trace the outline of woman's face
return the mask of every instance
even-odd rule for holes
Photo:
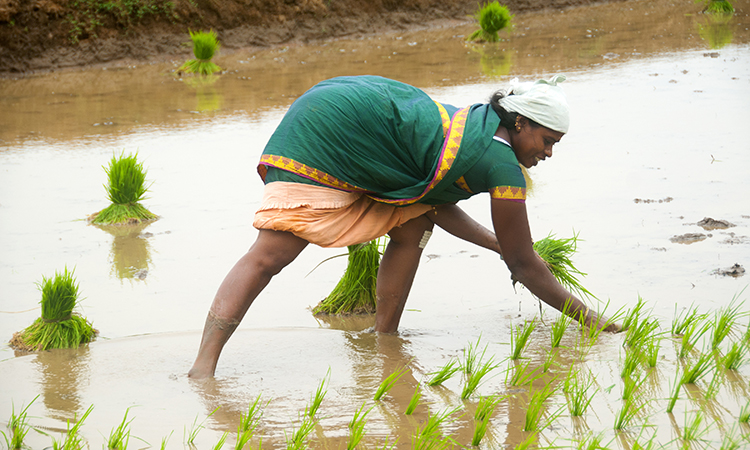
[[[552,156],[552,149],[553,145],[560,141],[564,134],[550,129],[543,126],[533,126],[526,118],[519,116],[516,128],[511,133],[511,144],[513,149],[520,164],[527,168],[533,167],[540,161]]]

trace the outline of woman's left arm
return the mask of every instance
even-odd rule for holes
[[[495,235],[492,231],[477,222],[464,212],[461,208],[454,204],[443,204],[435,207],[425,215],[438,226],[454,236],[490,250],[502,255],[501,248]]]

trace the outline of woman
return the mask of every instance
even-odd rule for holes
[[[506,95],[498,91],[488,104],[477,104],[461,109],[435,102],[419,89],[393,80],[372,76],[334,78],[316,85],[294,102],[264,149],[258,169],[265,183],[263,202],[253,222],[259,233],[256,242],[231,270],[219,288],[208,315],[199,352],[189,376],[197,378],[213,376],[221,350],[251,304],[274,275],[296,258],[309,242],[325,247],[340,247],[369,241],[387,233],[391,237],[380,265],[377,282],[377,306],[375,332],[396,332],[424,247],[435,224],[458,237],[500,253],[515,278],[548,304],[562,311],[567,299],[572,299],[568,313],[577,318],[583,315],[589,324],[598,325],[599,317],[559,284],[533,250],[525,205],[526,184],[520,165],[529,168],[552,155],[552,148],[569,129],[568,107],[563,91],[557,84],[566,78],[559,74],[551,79],[516,86]],[[468,217],[455,203],[481,192],[489,192],[494,233]]]

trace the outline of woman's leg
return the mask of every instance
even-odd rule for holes
[[[288,232],[260,230],[256,241],[246,254],[241,258],[229,272],[220,286],[208,313],[198,354],[193,366],[187,375],[194,378],[203,378],[213,376],[221,350],[240,322],[254,300],[274,276],[295,259],[306,246],[308,242]]]
[[[426,231],[431,231],[433,227],[433,222],[424,216],[419,216],[394,229],[389,232],[390,239],[380,264],[378,273],[376,293],[377,297],[377,306],[375,331],[392,333],[396,331],[410,290],[416,273],[423,249],[420,245]]]

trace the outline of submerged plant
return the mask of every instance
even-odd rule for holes
[[[500,38],[498,33],[510,25],[513,17],[506,6],[500,4],[495,0],[486,4],[475,13],[475,17],[479,23],[480,28],[471,34],[468,40],[473,41],[497,42]]]
[[[114,154],[109,165],[105,169],[108,179],[105,189],[111,204],[106,208],[92,215],[88,219],[91,223],[104,225],[115,224],[134,224],[157,219],[156,215],[140,204],[148,191],[146,184],[146,171],[141,163],[137,162],[137,154],[125,156],[124,152],[118,157]]]
[[[79,286],[75,280],[73,271],[68,271],[67,266],[62,273],[56,272],[54,277],[50,278],[42,277],[42,282],[38,284],[42,296],[41,301],[41,316],[31,325],[22,331],[14,334],[10,342],[10,346],[27,351],[39,351],[62,348],[75,348],[94,339],[96,331],[90,322],[73,310],[79,303]]]
[[[344,274],[332,292],[313,309],[313,314],[368,314],[376,312],[376,284],[381,255],[387,239],[383,237],[366,243],[348,246],[348,263]]]
[[[211,60],[220,47],[216,33],[212,30],[205,32],[201,31],[195,32],[190,31],[190,35],[193,47],[193,52],[195,59],[187,60],[179,69],[189,73],[196,73],[202,75],[208,75],[222,70],[219,66],[212,62]]]
[[[511,344],[511,359],[516,360],[520,358],[529,341],[529,337],[536,326],[536,317],[530,322],[526,322],[516,325],[516,327],[511,326],[510,334]]]
[[[444,382],[451,378],[454,374],[461,370],[461,366],[457,360],[452,357],[442,368],[435,372],[428,373],[432,377],[425,383],[429,386],[435,386],[440,385]]]
[[[14,406],[12,406],[12,410],[10,418],[8,421],[7,427],[9,434],[7,435],[1,431],[6,442],[8,449],[20,449],[24,447],[24,440],[31,427],[28,422],[27,412],[29,408],[36,400],[39,396],[37,395],[27,406],[22,409],[18,415],[15,414]]]
[[[392,373],[382,381],[375,393],[374,398],[375,401],[379,401],[397,382],[409,369],[409,368],[405,366],[400,369],[398,369]]]

